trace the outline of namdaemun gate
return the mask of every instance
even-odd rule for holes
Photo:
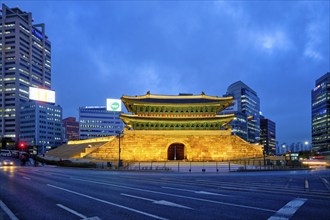
[[[251,144],[237,136],[231,134],[231,129],[228,123],[236,116],[233,114],[218,114],[233,103],[233,97],[225,97],[209,96],[204,94],[198,95],[155,95],[148,92],[146,95],[138,96],[122,96],[121,99],[126,108],[129,113],[122,113],[120,117],[125,124],[125,129],[121,135],[86,140],[72,141],[49,152],[50,155],[58,153],[62,150],[64,159],[66,153],[68,158],[79,158],[94,159],[108,161],[117,161],[119,156],[122,161],[169,161],[173,160],[192,161],[215,161],[228,160],[240,158],[250,158],[262,156],[262,150],[261,146]]]

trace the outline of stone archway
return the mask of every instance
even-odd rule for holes
[[[180,143],[173,143],[168,147],[167,154],[168,155],[167,158],[169,160],[184,160],[185,158],[185,148],[184,144]]]

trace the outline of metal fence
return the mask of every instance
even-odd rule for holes
[[[215,162],[189,162],[183,161],[147,162],[125,162],[120,168],[121,170],[142,171],[154,171],[175,172],[198,173],[196,172],[205,173],[221,173],[235,171],[241,171],[274,170],[282,170],[296,168],[303,168],[299,163],[293,164],[286,161],[280,160],[247,159],[243,160],[238,160]],[[103,162],[97,166],[99,167],[111,169],[118,169],[118,162],[106,162],[108,163]]]

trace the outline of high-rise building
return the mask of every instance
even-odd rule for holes
[[[233,134],[237,135],[241,137],[245,140],[251,143],[259,143],[260,133],[260,100],[256,92],[249,87],[241,81],[239,81],[232,84],[228,87],[227,92],[225,96],[233,96],[235,100],[235,103],[232,111],[231,112],[237,114],[236,121],[240,120],[240,123],[236,123],[234,119],[230,124],[232,126]],[[229,113],[228,111],[224,111],[224,113]],[[244,129],[247,127],[247,130]]]
[[[265,154],[270,155],[275,155],[276,153],[276,126],[275,122],[271,121],[271,120],[266,118],[262,116],[260,116],[260,144],[264,146],[264,148]]]
[[[74,117],[69,117],[62,120],[62,125],[64,129],[65,136],[65,140],[67,141],[74,140],[79,140],[79,122],[75,120],[77,119]]]
[[[106,106],[85,106],[79,108],[79,135],[80,139],[86,139],[102,137],[115,135],[123,131],[124,124],[120,118],[121,112],[109,111],[107,110]]]
[[[238,136],[247,141],[248,139],[248,118],[246,114],[238,111],[229,111],[225,110],[224,113],[230,114],[228,113],[234,113],[235,115],[235,117],[230,123],[232,129],[232,133]]]
[[[312,150],[321,154],[330,154],[330,72],[329,72],[316,80],[315,87],[311,92],[312,102]]]
[[[31,12],[25,12],[17,8],[10,8],[3,4],[0,13],[0,66],[0,119],[0,136],[4,138],[11,138],[17,142],[20,132],[20,108],[22,104],[29,101],[29,87],[37,87],[47,89],[51,89],[51,44],[46,35],[44,24],[34,24]]]
[[[21,104],[21,116],[20,141],[24,142],[29,146],[35,146],[43,149],[46,147],[53,148],[51,147],[56,147],[62,144],[62,128],[61,124],[62,116],[62,110],[61,106],[56,105],[53,103],[48,103],[36,101],[32,101]]]

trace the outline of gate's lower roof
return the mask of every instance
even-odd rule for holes
[[[236,116],[233,114],[221,115],[217,115],[213,117],[158,117],[142,116],[126,114],[121,114],[120,118],[121,118],[128,127],[133,127],[134,129],[134,124],[139,123],[161,124],[200,124],[205,123],[212,124],[216,124],[216,123],[222,126],[225,125],[231,121]]]

